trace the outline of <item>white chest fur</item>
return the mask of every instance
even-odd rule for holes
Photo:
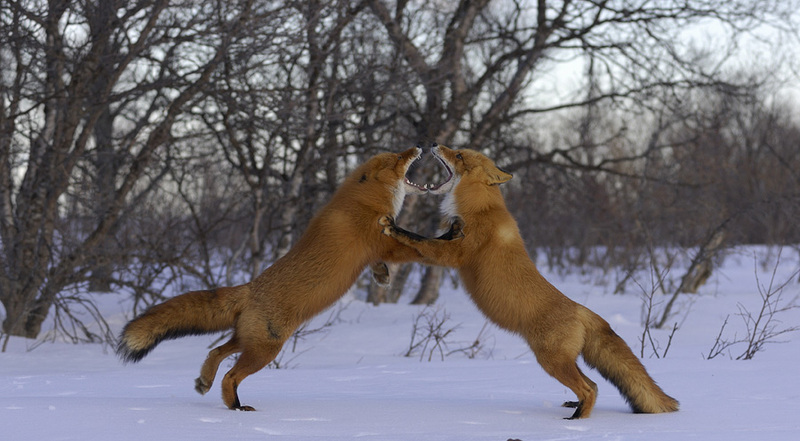
[[[443,216],[447,219],[454,217],[458,215],[454,193],[455,192],[449,192],[442,201],[440,206],[440,210]]]
[[[404,185],[401,184],[396,186],[393,190],[393,202],[392,200],[393,210],[392,217],[396,218],[400,211],[402,207],[404,199],[406,195],[406,191]]]

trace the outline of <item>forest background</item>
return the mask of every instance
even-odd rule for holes
[[[110,328],[85,327],[86,317],[104,323],[90,293],[124,291],[134,297],[134,311],[163,300],[162,293],[247,282],[287,250],[348,171],[371,154],[434,142],[481,150],[516,176],[503,190],[532,254],[543,253],[551,268],[569,271],[588,266],[604,268],[616,292],[627,290],[633,272],[650,267],[667,299],[698,289],[731,248],[745,243],[796,247],[800,240],[800,122],[798,116],[799,2],[794,0],[735,1],[678,0],[487,0],[177,1],[0,0],[0,292],[2,336],[38,337],[49,314],[59,336],[78,341],[114,341]],[[393,268],[393,286],[387,290],[362,281],[372,303],[397,302],[405,287],[415,303],[434,303],[447,273],[440,268],[407,265]],[[432,234],[438,221],[435,197],[408,197],[400,221],[421,234]],[[652,325],[664,326],[672,302],[667,300]],[[416,272],[419,283],[404,283]]]

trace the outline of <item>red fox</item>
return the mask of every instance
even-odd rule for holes
[[[445,219],[456,219],[449,232],[463,230],[463,238],[457,241],[427,239],[397,227],[391,215],[380,218],[384,233],[413,248],[437,265],[457,268],[461,279],[474,302],[485,315],[501,327],[521,336],[526,340],[544,370],[577,394],[578,401],[564,403],[566,407],[576,408],[570,419],[589,417],[596,400],[597,385],[581,372],[576,363],[578,355],[582,355],[586,363],[615,385],[636,413],[655,413],[678,411],[679,403],[664,393],[656,384],[622,338],[617,335],[606,321],[590,310],[566,297],[541,275],[527,253],[516,222],[506,207],[499,185],[511,179],[512,175],[502,170],[483,154],[470,150],[454,150],[439,145],[431,150],[449,175],[441,185],[427,187],[432,194],[446,194],[441,206]]]
[[[384,153],[371,158],[348,176],[330,200],[312,219],[307,230],[289,252],[249,283],[239,286],[191,292],[177,296],[152,307],[126,325],[122,332],[116,353],[126,362],[138,362],[162,341],[189,335],[213,333],[233,328],[234,332],[229,341],[210,351],[195,382],[197,391],[203,395],[210,389],[221,361],[235,353],[242,353],[222,381],[223,402],[231,409],[255,410],[240,403],[237,391],[239,384],[248,376],[260,370],[273,360],[298,326],[331,305],[349,289],[367,265],[372,265],[377,279],[388,279],[388,271],[384,262],[424,261],[417,251],[381,234],[378,219],[387,212],[396,215],[400,210],[406,193],[426,193],[426,189],[411,182],[406,177],[409,166],[421,156],[421,148],[412,148],[400,153]],[[458,238],[454,234],[443,238]]]

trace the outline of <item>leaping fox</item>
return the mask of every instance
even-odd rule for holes
[[[413,148],[400,153],[384,153],[371,158],[348,176],[330,200],[312,219],[306,231],[289,252],[249,283],[239,286],[192,292],[180,295],[152,307],[126,325],[120,337],[116,353],[126,362],[138,362],[161,341],[191,335],[213,333],[233,328],[233,335],[229,341],[210,351],[196,380],[196,390],[203,395],[210,389],[221,361],[232,354],[240,352],[238,360],[222,379],[222,395],[225,405],[231,409],[254,410],[251,406],[241,405],[237,388],[246,377],[262,369],[278,355],[284,343],[300,325],[332,304],[350,288],[367,265],[371,265],[378,279],[388,279],[388,271],[384,262],[424,261],[417,251],[381,234],[378,219],[387,212],[396,215],[400,210],[406,193],[425,193],[427,188],[411,183],[406,177],[409,166],[420,157],[422,149]],[[455,233],[441,238],[458,238]]]
[[[567,402],[564,406],[576,408],[570,419],[589,417],[596,400],[597,385],[580,371],[576,363],[577,355],[582,355],[587,364],[616,386],[636,413],[656,413],[677,411],[680,404],[659,388],[627,345],[600,316],[565,296],[541,275],[527,253],[516,222],[506,207],[499,185],[511,179],[512,175],[500,169],[486,155],[470,150],[453,150],[443,146],[433,147],[433,153],[448,172],[448,179],[440,185],[427,187],[431,193],[446,195],[440,207],[445,219],[458,219],[449,232],[456,231],[463,226],[463,238],[457,241],[425,238],[397,227],[392,217],[386,216],[380,220],[384,233],[405,245],[414,248],[434,264],[457,268],[461,279],[475,303],[487,317],[499,326],[524,337],[544,370],[577,394],[578,402]]]

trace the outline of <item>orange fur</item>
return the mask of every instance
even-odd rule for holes
[[[501,170],[486,156],[472,150],[453,150],[440,145],[432,151],[452,174],[452,180],[430,190],[435,193],[448,193],[441,206],[446,218],[455,217],[463,220],[463,239],[455,241],[422,238],[397,227],[390,216],[380,220],[384,233],[417,250],[426,258],[439,265],[457,268],[465,287],[478,307],[496,324],[525,338],[544,370],[573,391],[579,400],[564,405],[577,408],[571,418],[585,418],[590,415],[596,399],[597,387],[576,365],[578,354],[617,387],[635,412],[650,413],[678,411],[678,402],[664,393],[649,376],[641,363],[626,344],[600,316],[562,294],[540,274],[527,253],[516,222],[506,207],[498,185],[511,179],[511,175]]]
[[[254,410],[240,404],[237,387],[247,376],[260,370],[277,356],[284,343],[301,324],[331,305],[349,289],[367,265],[372,265],[377,277],[385,279],[388,275],[384,262],[422,261],[419,253],[381,234],[378,219],[387,212],[397,214],[407,191],[425,193],[424,189],[408,182],[405,177],[408,168],[422,153],[418,147],[400,153],[386,153],[375,156],[359,167],[344,181],[328,203],[312,219],[307,230],[290,251],[251,282],[244,285],[182,294],[155,306],[127,324],[122,333],[117,352],[125,361],[138,362],[161,341],[186,335],[211,333],[233,328],[233,335],[228,342],[210,351],[196,382],[196,390],[203,395],[210,389],[221,361],[232,354],[241,352],[239,359],[222,380],[222,399],[230,409]]]

